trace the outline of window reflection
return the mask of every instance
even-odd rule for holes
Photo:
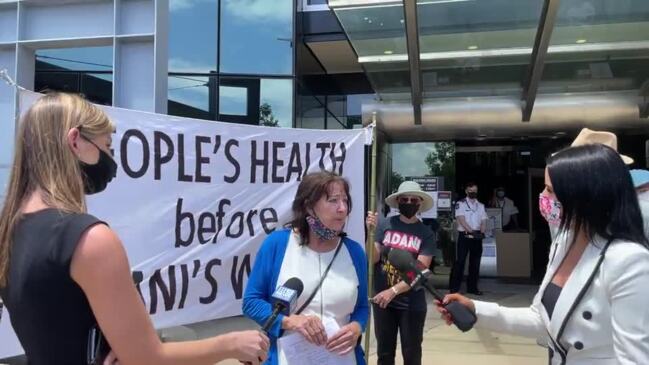
[[[261,102],[260,106],[265,106],[265,111],[262,107],[262,111],[270,112],[270,118],[261,115],[261,124],[289,128],[293,126],[293,79],[261,79]]]
[[[325,129],[325,119],[324,96],[303,95],[299,97],[299,112],[298,116],[297,127],[308,129]]]
[[[221,77],[219,92],[219,111],[218,120],[229,122],[277,127],[292,127],[293,101],[293,79],[268,79],[229,77]]]
[[[69,92],[83,94],[88,100],[98,104],[112,105],[113,60],[112,47],[108,47],[92,47],[37,50],[35,54],[35,76],[34,85],[36,91],[44,91],[48,90]]]
[[[224,73],[265,74],[276,74],[291,75],[293,71],[292,63],[293,11],[293,2],[289,0],[221,0],[221,42],[220,46],[221,58],[220,72]]]
[[[169,72],[183,72],[206,73],[217,70],[218,12],[218,0],[189,1],[185,0],[171,0],[169,4],[170,9],[169,24]]]
[[[168,114],[201,119],[216,120],[216,105],[214,100],[216,93],[216,77],[175,75],[171,74],[168,79]]]

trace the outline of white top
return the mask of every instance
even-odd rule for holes
[[[455,208],[455,217],[464,216],[467,223],[473,230],[480,230],[481,225],[482,221],[488,220],[484,205],[476,199],[466,199],[466,198],[457,202]],[[458,231],[463,232],[465,231],[464,227],[460,224],[458,224]]]
[[[340,328],[349,323],[351,315],[356,305],[358,294],[358,277],[350,255],[343,242],[339,242],[343,245],[320,289],[311,302],[301,314],[308,315],[316,315],[321,318],[328,317],[335,319]],[[322,275],[331,261],[335,252],[335,248],[329,252],[319,253],[306,246],[299,246],[300,238],[298,234],[291,233],[277,282],[278,287],[285,283],[289,278],[296,277],[302,281],[304,288],[297,302],[296,310],[300,308],[317,286]]]
[[[496,199],[495,204],[496,202],[496,208],[500,208],[502,211],[502,226],[505,226],[510,223],[512,215],[520,213],[512,200],[506,197],[502,200]]]

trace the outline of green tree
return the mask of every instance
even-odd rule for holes
[[[392,193],[396,192],[400,184],[404,182],[405,178],[400,174],[392,170],[390,184],[390,189],[391,193]]]
[[[428,171],[431,176],[443,176],[445,181],[445,190],[455,190],[455,144],[452,142],[439,142],[435,144],[435,149],[426,156],[425,162],[429,171]]]
[[[279,127],[279,120],[273,115],[272,106],[267,103],[263,103],[260,107],[260,125],[270,127]]]

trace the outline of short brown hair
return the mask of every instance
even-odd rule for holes
[[[338,183],[342,184],[348,199],[348,216],[352,208],[352,199],[350,193],[350,186],[347,180],[336,173],[325,171],[320,172],[310,173],[304,177],[298,187],[292,206],[293,217],[291,221],[286,224],[286,226],[297,230],[301,237],[301,245],[308,245],[309,227],[306,218],[309,214],[308,209],[312,209],[319,200],[324,196],[328,197],[331,184]]]

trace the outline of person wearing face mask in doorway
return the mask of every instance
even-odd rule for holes
[[[455,210],[457,221],[458,236],[456,253],[456,257],[449,280],[449,289],[450,293],[455,293],[460,290],[465,264],[467,253],[469,256],[469,268],[467,282],[467,292],[476,295],[480,295],[484,294],[478,288],[478,283],[480,264],[483,249],[482,242],[486,228],[486,222],[488,218],[483,204],[479,202],[477,198],[478,190],[477,184],[470,182],[465,185],[466,198],[456,203]]]
[[[387,253],[394,249],[407,251],[425,267],[430,266],[435,246],[434,232],[417,218],[417,213],[429,210],[433,205],[433,198],[423,191],[418,183],[411,181],[406,181],[399,186],[398,191],[385,199],[386,204],[393,208],[399,208],[399,214],[381,222],[376,230],[374,262],[374,297],[372,298],[378,361],[378,365],[391,365],[395,363],[397,334],[400,334],[403,365],[421,365],[423,332],[427,308],[424,290],[410,290],[410,286],[402,280],[400,274],[387,260]]]
[[[501,210],[502,218],[502,231],[509,231],[514,230],[518,228],[518,215],[519,211],[513,201],[506,196],[506,192],[503,187],[499,187],[495,189],[493,198],[489,203],[489,208],[497,208]]]

